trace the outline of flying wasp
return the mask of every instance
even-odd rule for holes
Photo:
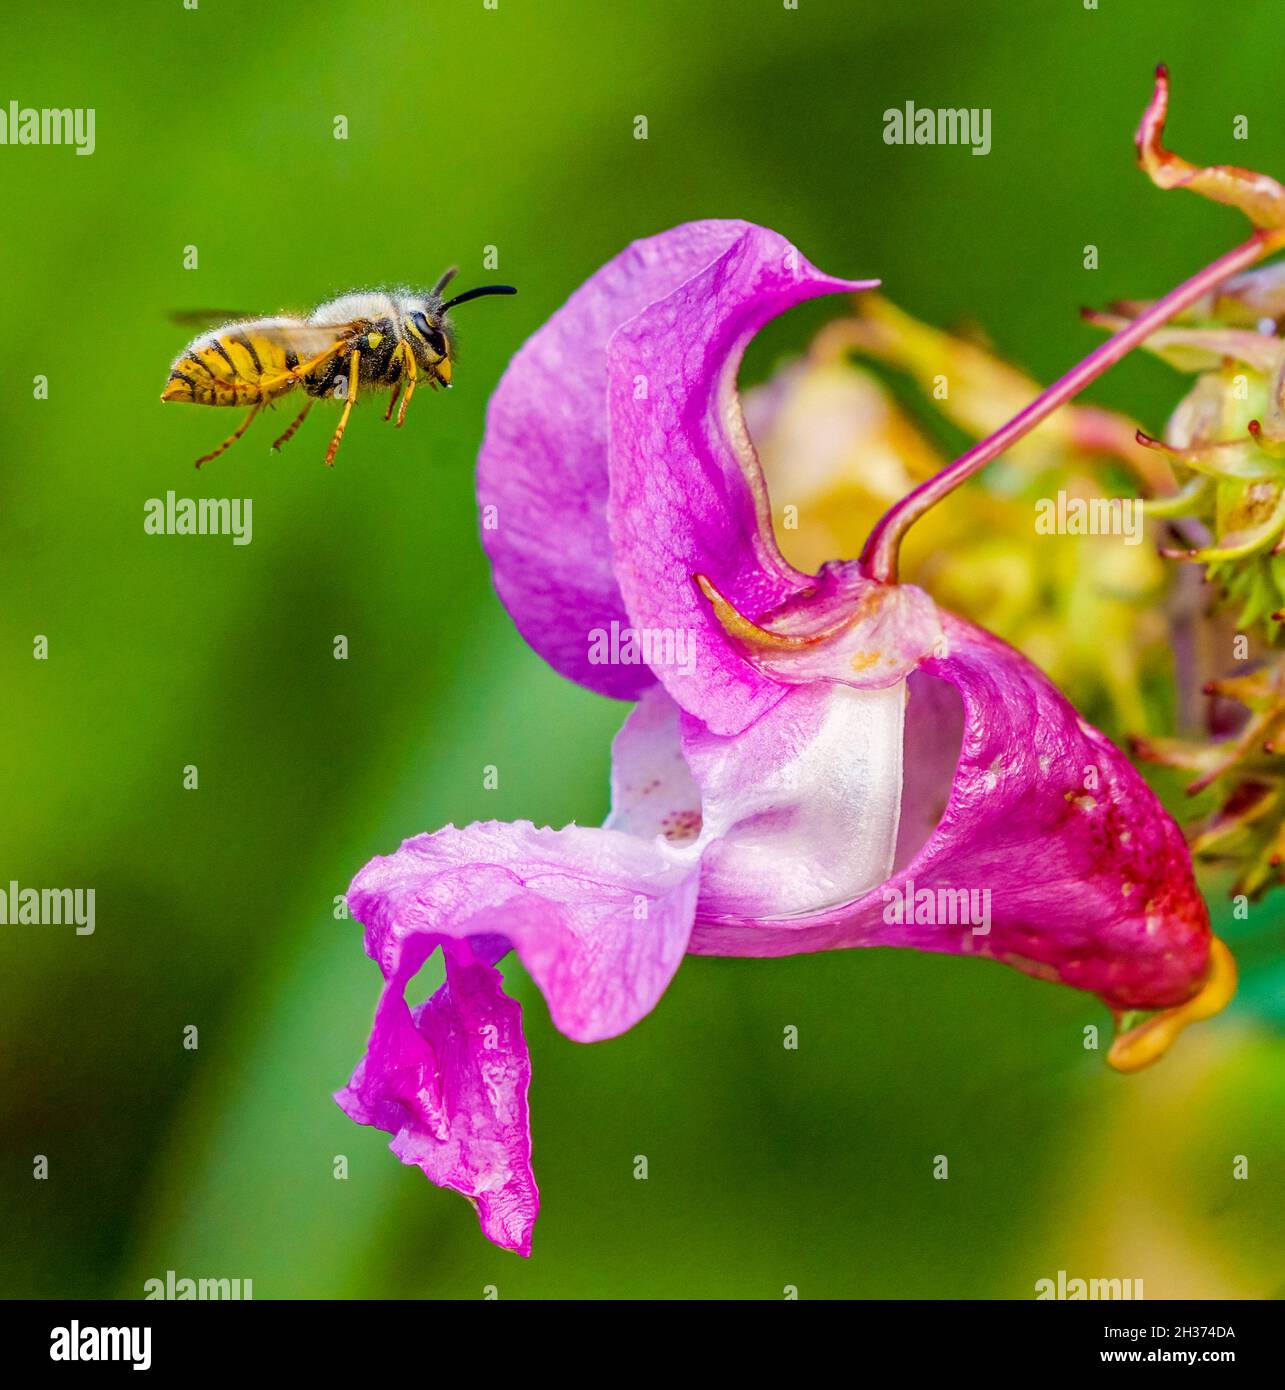
[[[452,267],[426,294],[401,291],[354,292],[322,305],[306,318],[280,317],[234,321],[199,335],[176,360],[160,399],[214,406],[251,406],[248,415],[234,433],[210,453],[196,460],[196,467],[215,458],[240,439],[260,411],[301,386],[307,398],[303,408],[271,448],[278,451],[299,429],[316,399],[328,397],[344,400],[344,408],[324,458],[332,466],[352,409],[362,389],[392,391],[384,419],[389,420],[401,396],[396,423],[400,429],[416,387],[422,379],[433,389],[450,388],[456,343],[448,310],[481,296],[517,293],[510,285],[479,286],[444,301],[443,292],[458,270]]]

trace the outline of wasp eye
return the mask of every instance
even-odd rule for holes
[[[440,358],[444,358],[447,354],[447,346],[445,336],[441,330],[433,325],[422,312],[417,312],[412,316],[415,326],[431,350]]]

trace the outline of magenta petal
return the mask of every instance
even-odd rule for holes
[[[847,905],[774,923],[740,917],[705,898],[691,947],[695,953],[770,956],[851,946],[886,945],[988,957],[1096,994],[1116,1010],[1165,1008],[1189,999],[1205,975],[1210,943],[1208,912],[1196,888],[1181,832],[1119,750],[1084,721],[1038,669],[998,639],[954,617],[943,614],[950,650],[911,678],[906,748],[907,786],[915,782],[924,723],[936,744],[951,723],[935,680],[955,689],[962,700],[962,748],[953,776],[940,787],[944,812],[926,842],[889,881]],[[989,892],[989,931],[951,923],[937,909],[934,920],[889,920],[889,912],[904,916],[907,886],[943,904],[939,890]],[[907,825],[915,824],[916,807],[907,807]]]
[[[488,822],[412,838],[391,856],[374,858],[357,876],[349,892],[349,909],[366,927],[366,949],[389,980],[403,972],[405,958],[415,958],[425,941],[481,939],[494,959],[511,943],[544,995],[556,1027],[578,1042],[596,1041],[624,1032],[654,1007],[681,961],[688,942],[697,891],[698,865],[669,851],[662,841],[648,842],[614,830],[571,827],[557,831],[529,824]]]
[[[538,1193],[531,1168],[527,1097],[531,1068],[521,1026],[521,1007],[502,993],[500,972],[474,957],[468,945],[452,944],[446,952],[447,982],[412,1014],[403,998],[405,975],[390,978],[380,999],[368,1049],[348,1085],[334,1097],[350,1119],[392,1133],[391,1149],[404,1163],[417,1165],[433,1183],[460,1192],[474,1202],[483,1232],[493,1243],[527,1257],[538,1208]]]
[[[654,680],[646,665],[592,664],[588,657],[591,632],[628,623],[615,576],[607,528],[607,345],[618,327],[714,260],[746,232],[747,223],[713,220],[691,223],[634,243],[590,277],[516,354],[491,399],[478,467],[477,494],[482,514],[482,538],[492,564],[497,591],[528,643],[562,674],[602,694],[633,699]]]
[[[526,1098],[530,1069],[517,1005],[500,993],[500,974],[491,965],[514,947],[542,991],[556,1026],[577,1041],[593,1041],[623,1032],[654,1007],[687,950],[700,876],[697,854],[614,830],[571,828],[560,831],[492,822],[416,837],[391,856],[373,859],[355,879],[348,896],[351,913],[366,926],[366,948],[386,978],[366,1056],[337,1100],[351,1118],[394,1134],[393,1149],[403,1161],[419,1165],[432,1182],[461,1191],[475,1202],[484,1231],[497,1244],[527,1254],[538,1201],[530,1166]],[[446,984],[412,1015],[404,1000],[405,987],[440,943],[446,959]]]
[[[784,688],[734,652],[693,577],[704,574],[739,613],[755,620],[810,587],[813,581],[786,564],[776,547],[762,472],[744,426],[735,378],[745,346],[763,325],[799,302],[828,293],[863,289],[876,282],[841,281],[816,270],[786,239],[764,228],[749,225],[715,260],[620,328],[609,347],[611,492],[608,512],[617,575],[631,625],[639,631],[690,633],[695,643],[695,661],[655,666],[655,673],[680,705],[718,734],[736,734],[780,699]]]

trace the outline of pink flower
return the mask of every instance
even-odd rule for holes
[[[634,244],[595,274],[519,351],[492,398],[477,480],[484,536],[498,591],[528,643],[563,675],[604,694],[636,702],[613,746],[613,812],[603,829],[489,823],[421,835],[359,872],[348,898],[385,981],[367,1054],[338,1100],[352,1119],[388,1130],[397,1156],[474,1200],[486,1235],[527,1255],[539,1198],[531,1171],[526,1099],[530,1068],[516,1004],[503,995],[497,961],[515,949],[566,1036],[586,1043],[623,1033],[655,1006],[686,953],[762,957],[858,946],[897,946],[987,958],[1096,994],[1114,1010],[1187,1008],[1210,974],[1211,935],[1181,834],[1121,753],[1078,715],[1037,668],[996,638],[937,607],[923,590],[873,579],[855,562],[832,562],[814,576],[793,570],[776,549],[761,472],[743,425],[735,379],[744,346],[768,320],[807,298],[868,287],[822,275],[778,234],[743,222],[696,222]],[[446,956],[447,984],[412,1013],[404,987],[438,945]]]

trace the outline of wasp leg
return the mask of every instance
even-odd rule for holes
[[[326,453],[325,462],[327,466],[332,466],[345,430],[352,407],[358,396],[359,382],[360,350],[352,349],[348,380],[349,387],[348,394],[340,420]]]
[[[417,384],[418,372],[413,351],[406,347],[404,354],[407,370],[408,382],[406,392],[402,400],[396,424],[396,428],[402,428],[406,413]]]
[[[208,462],[218,457],[242,437],[257,414],[262,408],[263,403],[261,401],[254,404],[246,418],[234,433],[212,452],[199,458],[195,462],[195,467],[199,469],[203,463]]]
[[[302,380],[328,363],[337,355],[341,355],[349,349],[349,343],[346,339],[333,345],[321,353],[305,362],[300,363],[286,374],[293,380]]]
[[[396,359],[399,364],[399,372],[397,380],[393,388],[387,409],[383,418],[386,423],[391,417],[401,391],[403,382],[403,377],[400,367],[402,356],[405,351],[404,347],[399,344]]]
[[[303,408],[284,433],[270,445],[271,452],[279,452],[282,446],[292,438],[302,424],[314,402],[312,397],[309,397]]]
[[[266,374],[259,379],[258,385],[265,398],[277,398],[302,383],[309,376],[323,368],[337,356],[341,356],[349,350],[349,341],[345,339],[338,342],[312,358],[298,364],[294,367],[270,375]]]

